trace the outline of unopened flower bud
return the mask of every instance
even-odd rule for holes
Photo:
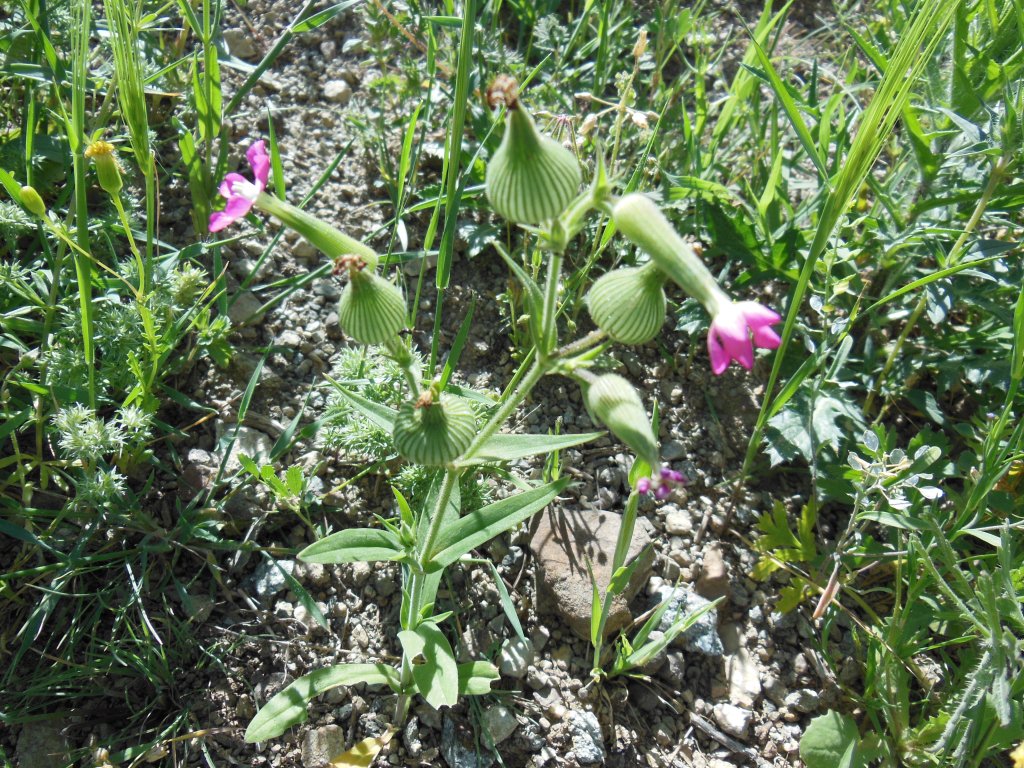
[[[712,313],[722,304],[729,301],[711,274],[695,252],[692,246],[682,239],[654,201],[642,194],[632,193],[621,198],[613,207],[612,217],[618,229],[630,240],[648,253],[655,265],[680,287],[703,304]]]
[[[112,196],[118,195],[123,186],[120,165],[116,157],[114,144],[101,140],[90,142],[85,151],[85,157],[92,160],[95,168],[99,184],[102,189]]]
[[[636,43],[633,50],[633,56],[635,60],[640,60],[646,51],[648,39],[647,29],[641,29]]]
[[[38,192],[31,186],[26,185],[21,187],[20,191],[21,203],[29,212],[40,218],[46,218],[47,213],[45,204]]]
[[[609,428],[611,432],[636,453],[637,457],[652,466],[657,466],[659,462],[659,446],[639,395],[634,387],[624,378],[616,374],[603,374],[587,387],[586,402],[594,416]]]

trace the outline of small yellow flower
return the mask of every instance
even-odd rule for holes
[[[1009,755],[1013,762],[1013,768],[1024,768],[1024,741],[1022,741]]]
[[[113,196],[119,193],[123,185],[120,165],[116,158],[114,145],[104,140],[97,140],[89,143],[84,153],[85,157],[92,160],[95,166],[98,180],[101,187],[109,194]]]

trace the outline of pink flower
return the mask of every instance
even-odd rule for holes
[[[752,368],[754,360],[753,346],[776,349],[781,343],[780,337],[770,326],[780,323],[782,319],[778,313],[755,302],[722,303],[714,314],[707,340],[712,370],[715,375],[721,375],[733,359],[748,370]]]
[[[662,467],[656,475],[649,477],[640,477],[636,483],[636,491],[642,495],[646,495],[652,492],[657,500],[663,500],[669,496],[673,486],[686,484],[686,480],[682,473],[668,468]]]
[[[247,159],[253,172],[255,181],[251,182],[239,173],[228,173],[219,189],[220,195],[227,199],[227,204],[224,210],[215,212],[211,215],[209,223],[209,232],[217,232],[244,217],[251,209],[258,196],[267,186],[270,167],[270,159],[264,141],[260,140],[251,145],[246,154]]]

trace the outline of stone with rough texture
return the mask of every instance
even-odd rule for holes
[[[515,714],[506,707],[499,704],[490,707],[483,711],[482,724],[485,733],[489,734],[493,744],[497,745],[510,737],[515,731],[519,725]]]
[[[724,649],[717,630],[717,611],[711,610],[701,615],[693,625],[674,640],[674,644],[688,650],[716,657],[723,655]],[[672,602],[663,615],[658,629],[666,632],[678,618],[707,606],[711,602],[684,587],[676,588],[670,585],[664,585],[654,591],[653,607],[667,600]]]
[[[344,80],[331,80],[326,83],[323,88],[324,97],[330,101],[342,105],[347,104],[351,98],[352,94],[351,86]]]
[[[600,724],[595,714],[589,711],[574,710],[570,713],[569,726],[572,739],[573,752],[579,765],[591,765],[603,763],[605,758],[605,752]]]
[[[792,710],[803,713],[808,713],[813,712],[819,708],[820,700],[820,694],[816,691],[812,689],[801,689],[792,692],[787,695],[784,700],[785,706]]]
[[[731,623],[720,626],[719,633],[725,652],[724,660],[725,676],[728,683],[728,697],[730,702],[745,708],[752,708],[762,691],[759,668],[753,653],[742,643],[741,628],[738,624]]]
[[[335,757],[345,751],[346,739],[345,730],[338,725],[329,725],[308,731],[302,741],[301,754],[302,765],[306,768],[327,768]]]
[[[242,469],[239,456],[243,454],[249,457],[259,466],[269,462],[273,443],[268,435],[251,427],[240,426],[230,448],[225,466],[225,473],[230,475]],[[221,430],[228,438],[234,429],[233,425],[225,425]]]
[[[272,597],[285,588],[287,580],[281,569],[290,574],[294,571],[295,562],[288,560],[278,560],[279,569],[272,561],[263,561],[257,567],[247,583],[255,596],[264,601]]]
[[[729,592],[729,570],[722,553],[721,547],[717,545],[712,545],[705,550],[701,574],[696,583],[696,590],[698,594],[710,600],[728,596]]]
[[[526,676],[528,668],[534,662],[535,654],[532,642],[528,639],[524,640],[517,637],[513,637],[506,640],[502,645],[499,660],[499,670],[503,676],[520,679]]]
[[[715,720],[723,732],[740,740],[745,740],[748,735],[753,715],[752,711],[727,703],[723,703],[715,706],[713,711]]]
[[[589,640],[593,589],[587,566],[588,557],[599,589],[604,590],[610,580],[612,564],[621,518],[618,514],[584,509],[550,508],[543,513],[530,543],[539,567],[542,606],[558,613],[579,636]],[[649,578],[654,560],[653,551],[649,551],[635,570],[624,592],[613,601],[605,630],[606,636],[618,631],[631,620],[628,604]],[[625,560],[628,565],[652,540],[655,528],[645,517],[637,518],[633,539]]]
[[[16,764],[23,768],[51,768],[55,766],[67,764],[70,760],[68,754],[68,743],[62,732],[62,725],[57,722],[40,721],[26,723],[22,726],[15,752]]]
[[[443,721],[440,751],[449,768],[490,768],[495,762],[487,751],[478,749],[474,741],[472,730],[463,726],[457,727],[455,721],[446,716]]]
[[[241,59],[247,59],[257,55],[257,50],[253,42],[252,36],[249,32],[239,29],[227,29],[223,31],[223,38],[231,54]]]

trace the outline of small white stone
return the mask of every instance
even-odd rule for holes
[[[332,102],[342,105],[347,104],[351,98],[352,94],[351,86],[344,80],[331,80],[326,83],[323,88],[323,94],[325,98]]]
[[[723,703],[715,706],[713,711],[715,720],[725,733],[743,741],[747,738],[753,715],[752,711],[727,703]]]

